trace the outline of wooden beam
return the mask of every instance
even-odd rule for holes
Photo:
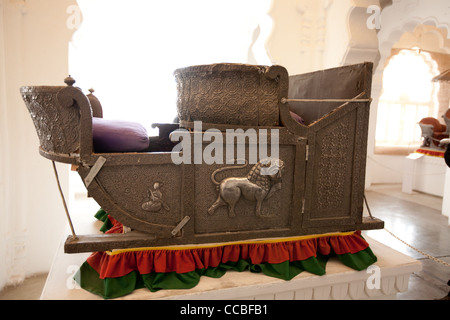
[[[104,251],[109,251],[115,249],[140,248],[149,247],[186,245],[184,237],[172,237],[169,242],[167,238],[159,238],[142,232],[132,231],[124,234],[99,234],[68,236],[64,246],[64,252],[69,254],[74,253]],[[380,229],[384,228],[384,222],[376,218],[364,217],[362,223],[353,225],[352,227],[329,227],[325,232],[344,232],[358,230],[365,230]],[[217,237],[200,236],[192,240],[192,244],[213,243],[217,243]],[[317,229],[309,228],[302,234],[286,234],[286,236],[297,236],[311,234],[320,234],[325,231],[322,227]],[[255,233],[249,232],[248,237],[244,240],[257,239],[262,239]],[[224,242],[235,241],[233,233],[230,233]],[[279,237],[284,237],[279,234],[274,234],[274,238]]]

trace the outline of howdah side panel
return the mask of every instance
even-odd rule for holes
[[[98,179],[101,183],[102,188],[109,196],[117,201],[117,205],[138,219],[147,221],[153,223],[162,224],[175,225],[180,221],[181,203],[181,185],[180,181],[182,180],[181,167],[170,164],[156,166],[155,165],[117,166],[106,166],[101,169],[98,175]]]
[[[106,212],[126,226],[134,230],[145,232],[154,236],[171,237],[170,231],[182,220],[183,208],[183,165],[176,166],[172,163],[149,164],[137,162],[143,158],[136,154],[117,154],[108,157],[104,165],[87,188],[89,193]],[[77,169],[83,181],[92,169],[81,166]],[[123,165],[122,158],[135,159],[134,164]]]
[[[360,222],[359,216],[362,212],[363,194],[356,179],[364,179],[364,176],[353,177],[361,174],[361,170],[354,172],[354,168],[360,168],[365,160],[365,145],[358,137],[358,109],[354,106],[349,105],[338,110],[332,115],[323,119],[319,125],[311,130],[308,140],[309,152],[306,181],[307,191],[305,206],[305,216],[303,222],[303,227],[312,227],[350,225]],[[359,141],[358,148],[355,148],[355,140]],[[362,211],[354,210],[355,206]]]
[[[196,165],[195,170],[195,234],[212,234],[222,232],[244,232],[252,230],[270,230],[275,231],[281,228],[290,228],[293,217],[294,208],[293,203],[293,193],[296,145],[281,145],[279,152],[279,159],[283,162],[283,167],[280,172],[280,179],[272,180],[263,176],[256,172],[252,173],[258,165],[249,163],[248,165],[230,164]],[[261,207],[258,213],[258,197],[261,197]],[[255,183],[255,179],[261,180],[261,184]],[[235,207],[233,212],[229,211],[231,206]]]

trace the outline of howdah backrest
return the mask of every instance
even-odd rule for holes
[[[46,158],[60,162],[76,164],[79,162],[81,154],[89,155],[92,151],[92,112],[88,98],[80,90],[70,85],[66,87],[62,86],[31,86],[21,87],[20,91],[23,99],[28,109],[36,129],[40,144],[40,154]]]

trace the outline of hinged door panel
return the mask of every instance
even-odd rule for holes
[[[308,136],[308,157],[306,175],[306,188],[303,227],[349,226],[361,222],[364,189],[366,146],[367,135],[362,128],[366,111],[362,108],[357,109],[357,104],[352,104],[344,107],[312,126]]]

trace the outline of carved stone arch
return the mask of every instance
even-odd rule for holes
[[[369,7],[367,1],[361,0],[351,0],[351,6],[349,9],[347,16],[349,40],[347,49],[342,59],[341,65],[346,65],[369,61],[374,63],[375,69],[379,59],[378,39],[377,36],[379,26],[370,27],[368,22],[372,15],[381,14],[382,8],[379,1],[372,1]],[[380,11],[371,13],[370,6],[378,7]]]
[[[376,69],[380,59],[378,35],[379,31],[381,28],[381,15],[384,9],[392,5],[394,0],[381,0],[377,1],[355,0],[350,0],[351,4],[347,14],[348,28],[348,34],[349,38],[347,50],[343,56],[341,64],[346,65],[357,63],[364,61],[369,61],[374,63],[374,69]],[[373,26],[372,27],[370,19],[378,19],[378,23]],[[380,15],[380,17],[373,17],[376,15]]]
[[[385,35],[379,35],[379,50],[380,56],[379,63],[374,73],[372,97],[373,95],[374,104],[378,102],[378,98],[382,93],[382,77],[384,69],[391,56],[391,51],[402,38],[407,33],[413,34],[415,30],[421,26],[431,26],[435,27],[435,30],[428,30],[426,31],[434,33],[439,44],[435,46],[441,52],[450,53],[450,42],[448,39],[449,24],[440,23],[435,16],[432,18],[428,16],[422,19],[416,16],[405,20],[403,24],[392,29],[388,33],[385,29]],[[421,46],[419,41],[417,46]]]
[[[389,58],[391,54],[391,49],[401,40],[404,35],[409,33],[412,34],[419,28],[423,26],[430,26],[434,27],[434,30],[429,28],[425,31],[429,33],[434,33],[438,42],[438,45],[435,45],[435,49],[439,49],[439,51],[446,52],[450,52],[450,44],[448,38],[448,26],[437,23],[433,20],[428,19],[422,22],[420,19],[415,18],[404,23],[402,26],[391,31],[387,38],[383,39],[380,39],[380,62],[382,62]],[[383,67],[384,70],[384,64]]]
[[[445,17],[445,11],[438,8],[430,8],[425,4],[421,4],[417,2],[411,3],[398,0],[394,0],[391,6],[382,12],[382,26],[378,35],[380,58],[380,62],[376,70],[374,78],[374,85],[381,81],[382,72],[384,68],[386,60],[391,54],[391,49],[400,39],[405,32],[413,32],[418,25],[430,25],[442,30],[445,30],[445,34],[448,36],[450,29],[450,24]],[[398,13],[401,13],[401,19],[393,19],[396,15],[398,18]],[[438,5],[445,7],[444,1],[440,1]],[[429,12],[431,9],[434,14],[434,16]]]
[[[437,18],[433,16],[429,16],[429,17],[423,19],[421,23],[421,24],[426,25],[434,26],[439,29],[442,29],[446,31],[447,35],[450,34],[450,25],[448,22],[444,23],[445,22],[440,22]]]

